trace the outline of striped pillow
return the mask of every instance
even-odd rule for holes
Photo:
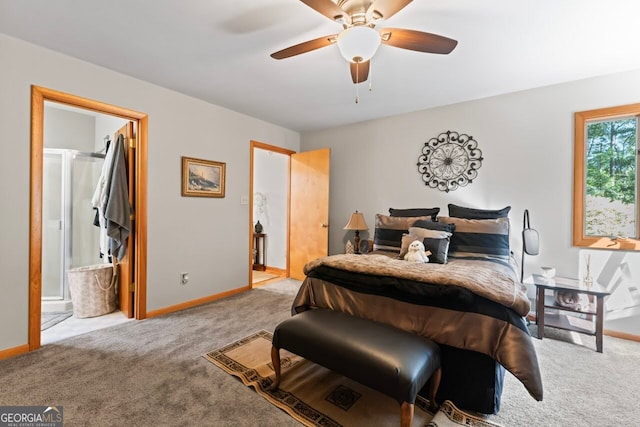
[[[413,226],[414,222],[421,220],[430,220],[431,216],[407,217],[396,217],[380,214],[376,214],[373,249],[399,254],[401,247],[403,234],[408,233],[408,229]]]
[[[509,217],[493,219],[470,219],[447,217],[438,217],[439,222],[455,224],[455,231],[451,238],[449,251],[449,255],[453,257],[475,257],[496,258],[505,260],[509,259],[510,252],[509,241]]]

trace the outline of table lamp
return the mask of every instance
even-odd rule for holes
[[[343,228],[346,230],[355,230],[354,247],[354,254],[360,254],[360,242],[359,231],[364,231],[369,229],[365,221],[363,214],[357,211],[352,213],[347,225]]]

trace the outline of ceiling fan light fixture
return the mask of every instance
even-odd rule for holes
[[[373,57],[381,43],[380,34],[373,28],[366,26],[354,26],[344,30],[338,35],[337,42],[338,47],[343,57],[349,62],[364,62],[369,60]]]

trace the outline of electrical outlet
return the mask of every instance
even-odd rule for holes
[[[240,204],[243,205],[248,205],[249,201],[249,197],[246,195],[242,195],[240,199]]]
[[[182,272],[180,276],[182,286],[187,284],[189,280],[189,276],[188,272]]]

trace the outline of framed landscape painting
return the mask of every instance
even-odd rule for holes
[[[225,182],[226,164],[222,162],[211,161],[187,157],[182,156],[182,196],[209,197],[216,197],[218,198],[225,197]]]

